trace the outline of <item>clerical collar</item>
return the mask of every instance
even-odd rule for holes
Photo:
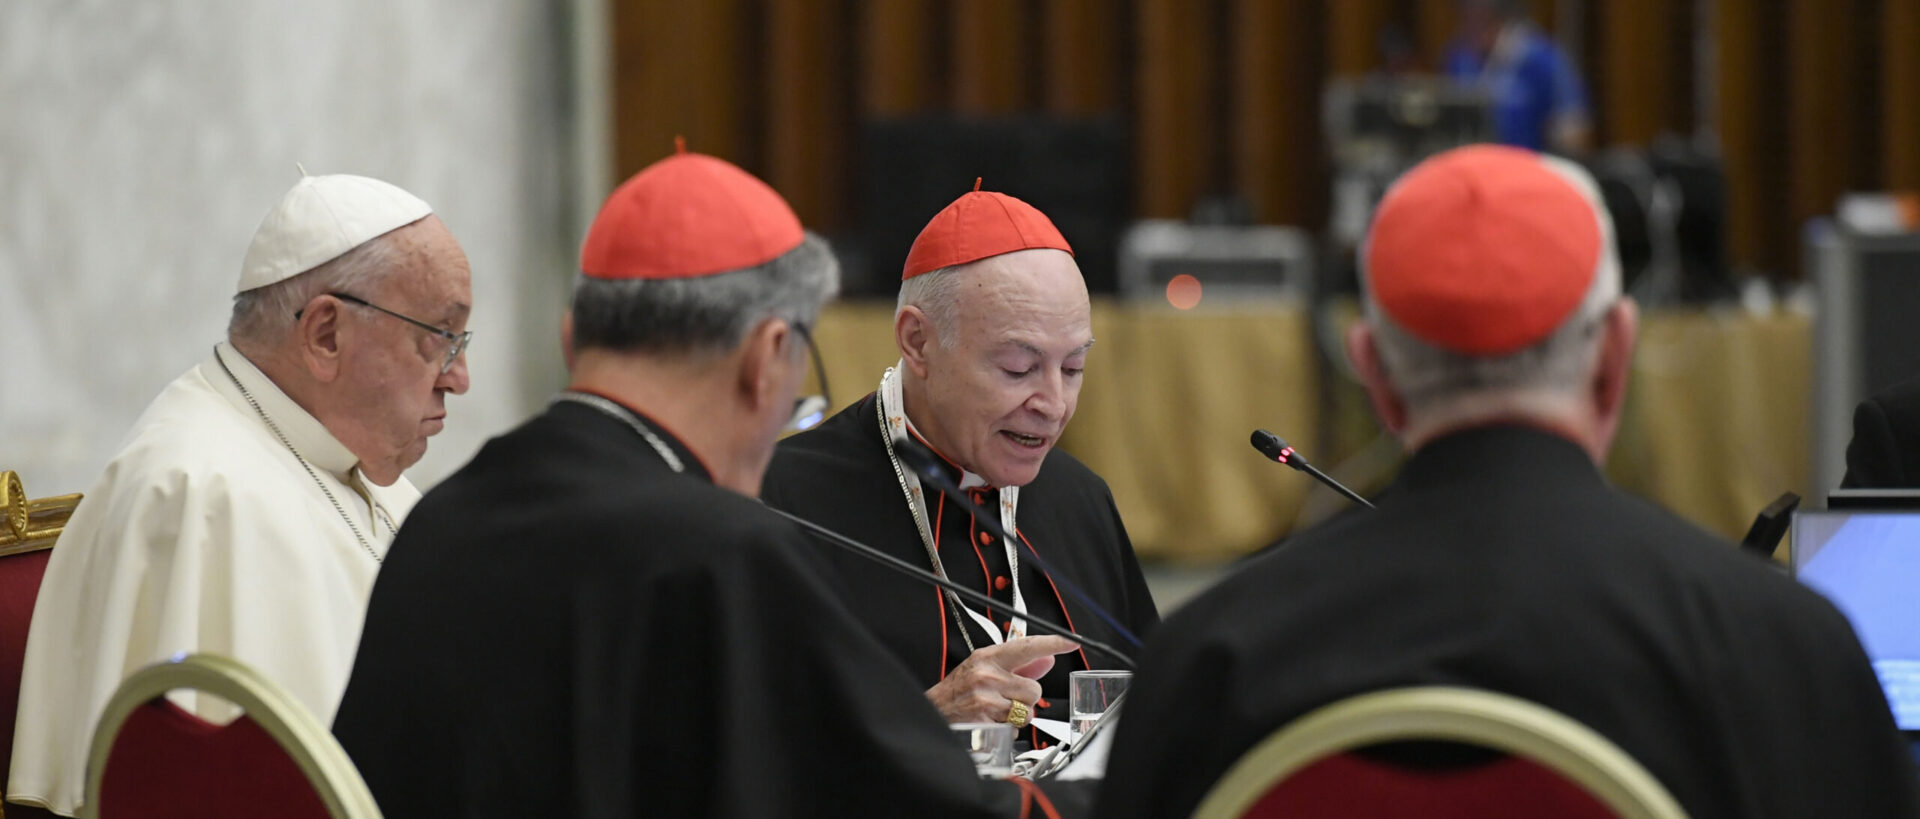
[[[318,420],[291,398],[239,351],[226,341],[215,345],[215,354],[232,376],[233,382],[217,378],[208,380],[246,414],[254,414],[244,397],[250,396],[285,438],[288,446],[307,462],[351,486],[352,476],[359,459]],[[234,381],[239,387],[229,391]]]
[[[927,494],[914,472],[903,466],[892,444],[897,437],[910,432],[924,444],[926,439],[913,430],[905,411],[903,390],[899,373],[903,365],[897,364],[884,372],[875,393],[878,432],[934,572],[944,579],[949,579],[942,562],[928,509]],[[989,618],[967,607],[950,589],[943,598],[952,605],[952,614],[970,653],[977,647],[966,625],[968,619],[973,620],[992,643],[999,644],[1006,638],[1023,636],[1025,632],[1024,616],[1027,610],[1020,582],[1018,550],[1013,542],[1004,538],[1001,543],[1006,551],[1015,616],[1007,622],[1005,637]],[[1017,533],[1016,520],[1020,486],[999,488],[999,512],[1002,530]],[[948,467],[957,469],[950,460],[941,455]],[[985,482],[972,475],[982,487]]]
[[[647,443],[673,471],[692,475],[712,483],[714,473],[701,457],[689,447],[674,432],[651,416],[620,400],[599,391],[575,386],[561,392],[552,400],[556,403],[563,402],[574,403],[597,410],[629,427]]]
[[[963,490],[971,490],[977,488],[992,490],[997,488],[992,486],[981,476],[963,468],[933,445],[918,431],[911,418],[905,413],[903,408],[902,414],[905,419],[907,431],[932,452],[952,471],[959,472],[958,487]]]
[[[1464,485],[1558,486],[1569,482],[1587,486],[1604,486],[1605,476],[1585,449],[1560,433],[1535,425],[1508,421],[1461,428],[1431,440],[1409,457],[1394,485],[1414,489]]]

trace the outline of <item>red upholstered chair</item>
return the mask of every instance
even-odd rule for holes
[[[17,473],[0,471],[0,726],[5,726],[0,738],[0,794],[7,793],[4,784],[10,767],[14,728],[26,641],[37,594],[53,546],[80,499],[77,494],[28,501]],[[25,806],[8,806],[5,814],[18,818],[49,815],[44,810]]]
[[[1617,746],[1585,726],[1540,705],[1493,692],[1461,688],[1429,687],[1398,689],[1362,695],[1321,708],[1280,729],[1244,754],[1211,789],[1193,815],[1198,819],[1264,819],[1268,817],[1488,818],[1553,816],[1574,819],[1684,819],[1684,813],[1661,784]],[[1360,750],[1409,741],[1464,745],[1497,752],[1478,764],[1413,767],[1371,756]]]
[[[278,685],[237,661],[202,653],[147,667],[127,679],[110,699],[92,741],[82,817],[162,819],[253,817],[378,819],[380,813],[359,774],[327,729]],[[238,706],[243,714],[225,726],[208,723],[173,704],[163,695],[178,688],[211,694]]]

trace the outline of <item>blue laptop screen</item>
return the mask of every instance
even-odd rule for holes
[[[1827,511],[1797,513],[1793,520],[1791,550],[1794,572],[1801,582],[1825,595],[1850,621],[1874,666],[1899,728],[1908,731],[1920,730],[1920,511]]]

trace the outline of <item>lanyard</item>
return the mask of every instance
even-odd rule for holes
[[[909,434],[900,379],[897,366],[886,370],[876,393],[880,432],[892,466],[933,568],[940,577],[950,580],[940,559],[931,527],[924,490],[917,476],[903,467],[893,446],[893,441]],[[1006,639],[989,618],[965,605],[955,593],[946,591],[947,600],[954,608],[953,616],[971,653],[976,647],[959,613],[964,612],[988,637],[993,644],[1000,644]],[[1015,544],[1003,539],[1002,545],[1006,549],[1014,608],[1017,615],[1025,615],[1027,610],[1020,582],[1018,552]],[[999,510],[1003,529],[1017,536],[1015,521],[1019,487],[1004,487],[999,490]],[[1007,637],[1025,636],[1024,617],[1016,616],[1011,619]]]

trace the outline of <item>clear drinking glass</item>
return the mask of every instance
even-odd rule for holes
[[[984,778],[1002,778],[1012,775],[1012,750],[1014,730],[1010,724],[977,722],[973,723],[956,723],[949,726],[972,758],[979,775]]]
[[[1086,670],[1071,672],[1070,677],[1070,709],[1069,742],[1077,745],[1078,741],[1107,710],[1109,706],[1127,690],[1133,676],[1132,672],[1123,670]]]

